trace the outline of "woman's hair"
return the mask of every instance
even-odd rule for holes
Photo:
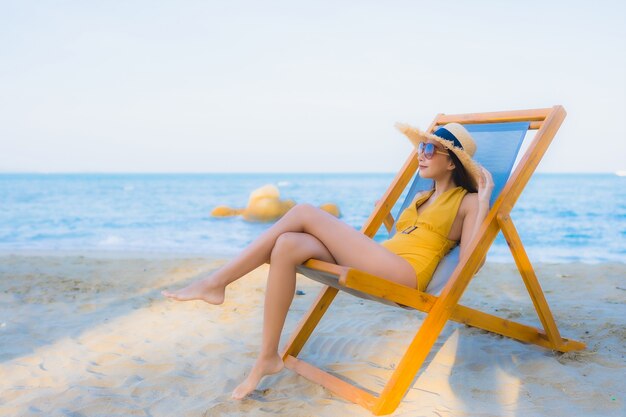
[[[469,175],[467,171],[456,155],[452,151],[448,151],[449,154],[455,166],[455,168],[452,173],[452,177],[454,181],[458,186],[462,186],[464,188],[469,192],[474,193],[478,191],[473,184]]]
[[[472,184],[472,182],[465,168],[456,155],[451,151],[446,149],[448,152],[449,156],[454,164],[455,168],[452,173],[452,178],[456,185],[465,188],[469,192],[474,193],[478,191]],[[435,189],[435,183],[433,182],[431,189]]]

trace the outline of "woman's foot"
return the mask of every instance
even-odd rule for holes
[[[255,389],[263,376],[278,373],[285,367],[282,358],[276,353],[274,357],[268,358],[259,357],[256,362],[249,375],[240,385],[236,387],[232,394],[232,398],[239,400],[243,399],[247,395]]]
[[[202,300],[208,303],[218,305],[224,303],[225,293],[225,286],[218,283],[215,283],[211,276],[210,277],[194,282],[183,288],[173,292],[165,290],[161,291],[163,295],[171,299],[179,301],[198,300]]]

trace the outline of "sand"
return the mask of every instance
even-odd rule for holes
[[[264,378],[256,391],[242,401],[231,400],[230,393],[245,378],[256,357],[261,338],[265,281],[269,267],[264,265],[227,287],[225,303],[217,307],[200,301],[176,302],[161,297],[160,289],[175,289],[216,269],[226,261],[197,256],[93,253],[4,254],[0,255],[0,416],[317,416],[328,417],[372,415],[366,410],[342,399],[288,369]],[[563,336],[587,342],[587,351],[562,354],[454,323],[448,323],[427,361],[394,416],[485,416],[624,415],[626,392],[622,380],[626,374],[626,264],[570,264],[536,264],[537,273]],[[304,360],[348,378],[366,388],[380,392],[424,317],[420,312],[395,308],[340,293],[300,355]],[[486,263],[464,295],[462,303],[535,325],[539,323],[514,264]],[[297,289],[305,293],[294,297],[281,340],[283,346],[323,285],[298,274]]]

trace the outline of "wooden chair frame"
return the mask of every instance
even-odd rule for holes
[[[427,131],[432,132],[437,126],[452,122],[467,124],[529,121],[529,130],[537,129],[535,136],[481,225],[476,239],[470,244],[469,255],[461,259],[438,297],[356,269],[311,258],[297,268],[300,273],[326,284],[281,353],[286,367],[323,386],[339,396],[367,408],[375,415],[389,414],[396,409],[428,355],[444,326],[449,319],[525,342],[562,352],[585,349],[585,343],[564,338],[560,334],[537,278],[510,215],[512,208],[531,177],[567,114],[561,104],[549,108],[509,111],[447,115],[441,113],[437,115]],[[328,308],[339,290],[367,294],[383,301],[397,303],[427,313],[426,317],[382,392],[376,396],[296,357],[299,353]],[[458,302],[500,230],[504,236],[539,317],[543,329],[519,323],[460,305]],[[414,176],[418,167],[417,153],[414,149],[360,231],[372,238],[383,223],[389,231],[395,222],[390,212],[405,188]],[[335,277],[336,284],[332,287],[323,279],[323,275]]]

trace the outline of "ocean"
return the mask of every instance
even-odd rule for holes
[[[18,253],[24,251],[95,251],[197,254],[207,256],[232,257],[272,224],[245,222],[241,217],[219,218],[211,217],[210,212],[216,206],[246,207],[250,191],[267,184],[274,184],[279,188],[282,198],[318,205],[329,202],[337,204],[342,212],[341,220],[359,230],[373,209],[375,201],[381,197],[394,178],[395,173],[248,173],[230,174],[0,174],[0,251]],[[531,261],[548,262],[626,262],[626,178],[611,174],[555,174],[537,173],[532,178],[517,202],[511,214]],[[491,262],[514,262],[504,238],[499,234],[486,259]],[[389,238],[383,225],[373,240],[380,241]],[[404,194],[391,213],[396,217]]]

